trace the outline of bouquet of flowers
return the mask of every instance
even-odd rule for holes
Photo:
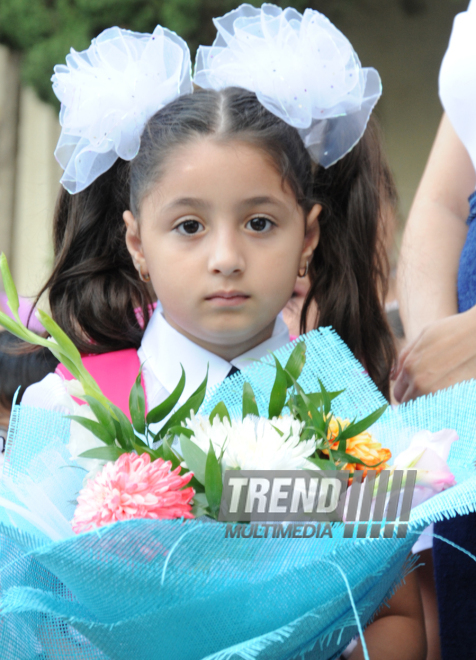
[[[207,394],[205,380],[185,404],[176,408],[185,384],[185,373],[168,399],[148,412],[139,376],[130,394],[130,419],[103,396],[69,339],[44,312],[39,316],[51,339],[32,337],[15,313],[16,292],[3,256],[0,265],[14,320],[0,316],[0,323],[22,338],[48,346],[74,376],[69,393],[87,405],[78,405],[70,419],[56,413],[16,405],[13,413],[0,492],[1,657],[6,659],[47,658],[141,659],[164,658],[290,658],[314,650],[316,657],[334,658],[367,623],[413,565],[407,556],[416,537],[431,521],[476,509],[474,415],[469,414],[476,389],[473,382],[392,410],[345,345],[330,329],[317,330],[230,378]],[[207,522],[219,515],[224,472],[231,470],[330,470],[351,476],[382,473],[394,455],[393,468],[417,468],[420,492],[442,492],[412,509],[407,536],[386,538],[344,538],[342,525],[333,525],[330,537],[315,539],[280,537],[228,538],[224,522]]]

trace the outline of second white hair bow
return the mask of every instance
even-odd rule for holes
[[[264,107],[298,130],[312,158],[327,168],[350,151],[362,136],[372,110],[381,94],[381,82],[378,72],[371,68],[362,68],[358,57],[347,38],[324,16],[317,11],[306,9],[303,15],[291,8],[283,9],[271,4],[265,4],[259,9],[244,3],[238,8],[213,21],[219,33],[211,47],[200,46],[197,55],[194,81],[199,87],[218,90],[230,86],[242,87],[255,93]]]
[[[85,51],[77,52],[72,49],[66,60],[66,65],[57,65],[52,79],[54,92],[61,102],[60,121],[62,128],[55,155],[64,172],[61,182],[70,193],[80,192],[111,167],[117,159],[132,160],[139,151],[140,137],[147,122],[156,112],[179,96],[192,91],[190,54],[187,44],[173,32],[157,26],[152,34],[137,33],[115,27],[103,31]]]

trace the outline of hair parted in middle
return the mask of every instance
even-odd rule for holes
[[[54,219],[55,266],[51,276],[40,293],[48,291],[53,317],[84,353],[99,353],[139,346],[151,313],[152,294],[149,287],[140,281],[126,246],[123,212],[129,208],[140,223],[141,203],[160,179],[167,166],[167,159],[176,147],[204,137],[220,141],[243,141],[266,153],[292,191],[305,214],[318,202],[323,208],[319,217],[320,240],[309,266],[311,287],[302,312],[301,329],[305,326],[310,303],[314,298],[320,311],[315,326],[332,326],[363,364],[381,391],[388,397],[390,371],[395,358],[393,340],[383,309],[388,267],[383,246],[385,205],[393,205],[395,194],[392,178],[380,147],[378,132],[371,121],[359,143],[335,165],[325,169],[313,163],[297,130],[264,108],[253,93],[238,87],[229,87],[221,91],[201,90],[180,97],[156,113],[145,126],[138,155],[130,162],[119,160],[85,190],[73,196],[61,189]],[[144,323],[139,322],[135,310],[141,308]]]

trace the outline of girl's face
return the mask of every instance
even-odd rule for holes
[[[140,266],[143,274],[149,274],[166,319],[173,327],[199,345],[226,359],[230,360],[271,337],[276,317],[291,297],[299,268],[304,269],[317,244],[319,236],[318,217],[321,207],[316,204],[306,218],[292,191],[263,152],[243,142],[220,143],[209,138],[202,138],[176,149],[167,161],[164,174],[141,205],[140,222],[128,210],[124,213],[127,245],[136,266]]]

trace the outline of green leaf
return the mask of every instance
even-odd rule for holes
[[[205,493],[203,492],[198,493],[196,492],[193,499],[192,514],[196,517],[209,514],[208,503]]]
[[[165,438],[163,442],[163,460],[172,462],[172,470],[179,466],[181,462],[181,458],[176,455],[171,446],[169,438]]]
[[[385,460],[375,463],[369,464],[348,453],[337,450],[329,450],[333,458],[343,463],[351,463],[358,464],[370,468],[374,468],[379,466],[386,462]]]
[[[24,329],[22,325],[19,324],[4,313],[0,311],[0,325],[2,326],[12,334],[23,340],[28,341],[27,334]]]
[[[85,428],[92,433],[99,439],[107,445],[112,445],[115,439],[108,431],[104,426],[93,420],[77,415],[66,415],[65,417],[75,421],[80,424]]]
[[[284,368],[286,373],[287,387],[290,388],[299,377],[305,364],[306,358],[306,352],[307,348],[305,342],[301,341],[295,346]]]
[[[205,397],[208,377],[208,367],[207,369],[207,373],[204,379],[197,389],[185,403],[172,415],[164,426],[159,432],[156,437],[164,437],[171,427],[182,425],[180,424],[191,416],[191,411],[197,413]]]
[[[326,416],[330,413],[331,407],[331,400],[326,389],[324,385],[320,379],[318,379],[319,385],[320,385],[321,393],[322,403]]]
[[[19,304],[19,299],[17,290],[15,286],[7,260],[6,256],[3,252],[0,256],[0,269],[2,276],[3,283],[9,306],[17,321],[21,322],[18,314]]]
[[[52,318],[42,310],[37,310],[42,324],[50,335],[54,338],[62,352],[67,357],[77,366],[82,366],[81,356],[77,348],[66,334]]]
[[[323,405],[323,401],[322,392],[316,393],[306,393],[306,396],[310,399],[314,406],[318,408]],[[331,392],[327,391],[327,395],[331,401],[346,390],[341,390],[339,391],[335,391]]]
[[[193,472],[195,477],[201,484],[205,485],[205,475],[207,455],[191,440],[183,435],[180,438],[180,445],[183,458],[187,465],[189,471]]]
[[[339,435],[337,439],[339,440],[343,438],[348,439],[356,436],[363,432],[378,420],[383,414],[389,405],[387,403],[366,417],[362,419],[357,422],[351,424],[344,429]]]
[[[163,419],[172,411],[182,394],[185,384],[185,372],[181,364],[182,374],[178,384],[168,398],[150,411],[147,415],[146,420],[148,424],[152,424],[160,422]]]
[[[118,407],[111,403],[111,409],[113,421],[116,431],[116,438],[123,449],[130,449],[135,438],[133,427],[131,423],[125,414]]]
[[[226,418],[231,422],[231,419],[227,408],[223,401],[219,401],[212,411],[209,416],[210,423],[213,423],[213,420],[217,415],[221,421]]]
[[[273,356],[276,366],[276,376],[270,396],[268,415],[270,420],[274,417],[279,417],[285,404],[287,391],[287,379],[286,374],[280,363],[274,355]]]
[[[220,507],[223,485],[221,467],[218,461],[213,448],[212,442],[210,440],[210,445],[207,457],[206,457],[205,480],[205,492],[211,514],[215,517]]]
[[[129,408],[133,425],[136,431],[140,434],[145,434],[145,396],[141,381],[142,365],[139,372],[139,373],[131,390],[129,400]]]
[[[315,457],[311,458],[306,459],[316,465],[319,469],[326,470],[336,470],[337,468],[334,462],[326,459],[323,459],[319,457]]]
[[[100,402],[92,396],[86,395],[81,397],[89,404],[99,423],[104,427],[105,427],[114,440],[116,436],[116,433],[114,424],[113,419],[108,409]]]
[[[243,420],[247,415],[252,415],[259,416],[259,412],[254,393],[252,387],[249,382],[244,382],[243,387],[242,410],[242,416]]]
[[[298,394],[295,398],[295,402],[301,421],[305,421],[306,425],[310,423],[314,430],[315,430],[318,437],[327,437],[327,429],[326,424],[322,410],[318,410],[299,385],[296,382],[296,387]]]
[[[125,452],[113,444],[112,446],[100,447],[88,450],[79,455],[81,458],[96,459],[108,461],[115,461]]]

